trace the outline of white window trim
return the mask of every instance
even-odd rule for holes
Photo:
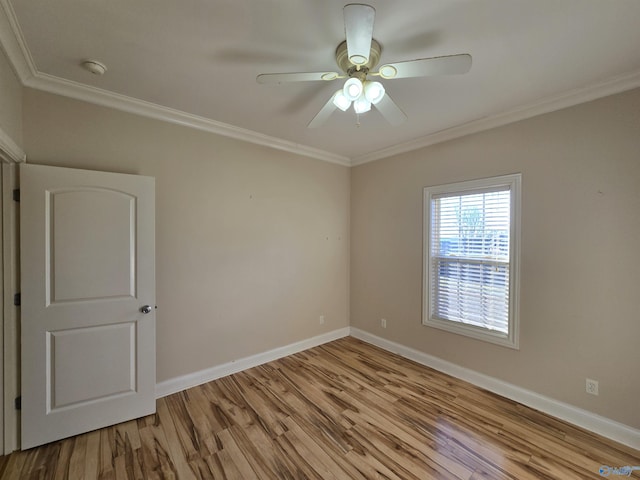
[[[521,173],[428,187],[424,187],[423,204],[423,308],[422,321],[423,325],[435,328],[515,349],[519,349],[519,306],[521,223]],[[434,195],[445,193],[461,193],[493,187],[501,187],[508,186],[511,191],[510,254],[510,278],[508,334],[457,322],[434,318],[430,318],[430,273],[432,265],[430,252],[431,226],[431,202]]]

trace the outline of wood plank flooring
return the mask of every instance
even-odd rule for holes
[[[598,479],[600,467],[640,466],[640,453],[503,398],[349,337],[160,399],[157,405],[157,414],[0,458],[0,479],[210,479],[394,479]],[[633,478],[640,478],[640,472],[634,471]]]

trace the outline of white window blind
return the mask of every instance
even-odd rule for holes
[[[436,196],[433,201],[431,252],[432,257],[431,276],[432,315],[443,319],[457,321],[500,331],[506,334],[508,330],[509,280],[510,190],[501,190],[452,196]]]
[[[512,339],[512,311],[514,303],[512,299],[513,231],[513,182],[504,182],[504,176],[492,181],[488,180],[450,186],[432,187],[425,188],[425,208],[428,224],[425,241],[426,261],[425,268],[427,316],[424,323],[439,326],[447,323],[487,332],[495,336]]]

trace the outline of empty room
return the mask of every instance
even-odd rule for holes
[[[640,3],[634,0],[448,0],[351,3],[332,0],[137,0],[0,0],[1,307],[0,479],[570,479],[640,477]]]

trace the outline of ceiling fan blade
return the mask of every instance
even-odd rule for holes
[[[298,73],[285,73],[263,74],[258,75],[256,79],[257,83],[262,84],[277,84],[293,82],[318,81],[329,81],[338,78],[343,78],[336,72],[302,72]]]
[[[310,122],[307,126],[309,128],[317,128],[324,124],[331,115],[337,108],[333,101],[333,95],[329,100],[321,109],[316,115]]]
[[[403,123],[407,120],[407,116],[397,105],[391,98],[387,93],[375,106],[386,120],[393,126],[397,126]]]
[[[462,74],[466,73],[470,70],[472,62],[472,57],[468,54],[453,55],[436,57],[387,64],[380,67],[378,73],[381,77],[386,79],[416,77],[440,75]]]
[[[349,60],[355,65],[363,65],[367,63],[369,59],[375,14],[375,9],[369,5],[359,4],[347,4],[343,10],[344,14],[345,32]]]

